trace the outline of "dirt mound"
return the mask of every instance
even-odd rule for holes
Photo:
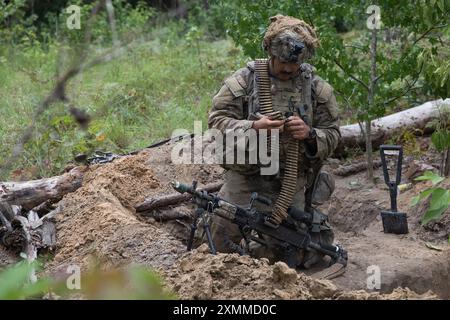
[[[364,291],[341,291],[331,281],[314,279],[288,267],[285,263],[280,262],[270,265],[267,259],[255,259],[248,256],[240,256],[236,254],[220,254],[213,256],[208,252],[208,247],[204,244],[196,250],[184,255],[174,268],[164,272],[168,286],[183,299],[364,299],[433,299],[437,297],[430,291],[423,295],[419,295],[406,288],[399,288],[388,294],[371,293]]]
[[[175,192],[168,183],[175,179],[188,183],[195,179],[201,184],[220,180],[222,169],[216,166],[180,165],[173,165],[170,160],[171,144],[162,147],[143,151],[136,155],[119,158],[108,164],[91,166],[86,172],[82,187],[73,193],[66,195],[60,203],[61,213],[56,216],[57,232],[57,249],[54,259],[48,265],[48,270],[58,269],[69,264],[77,264],[84,269],[99,259],[103,268],[131,263],[142,263],[162,270],[173,264],[180,254],[185,251],[185,247],[177,238],[184,238],[187,233],[186,227],[187,223],[177,221],[161,224],[154,219],[142,217],[136,214],[134,206],[142,202],[145,198]]]
[[[391,293],[387,294],[381,294],[377,292],[368,292],[363,290],[355,291],[344,292],[338,295],[335,299],[342,300],[433,300],[438,298],[433,292],[429,291],[422,294],[418,294],[408,288],[395,288]]]
[[[100,165],[93,166],[85,175],[83,183],[84,189],[91,191],[95,189],[100,190],[104,189],[109,191],[115,197],[119,200],[121,204],[127,207],[131,207],[135,204],[141,201],[150,193],[149,190],[153,190],[160,187],[159,181],[154,178],[154,172],[144,164],[149,156],[149,152],[144,152],[134,157],[130,156],[124,157],[104,166]]]
[[[114,265],[119,265],[134,262],[141,262],[158,267],[172,264],[176,258],[176,253],[181,251],[181,244],[172,237],[156,226],[139,220],[134,211],[133,206],[160,187],[159,181],[154,178],[152,170],[145,165],[149,153],[143,153],[137,156],[124,157],[106,165],[93,167],[88,170],[82,187],[75,192],[64,197],[61,203],[62,211],[57,217],[57,238],[58,247],[52,265],[58,265],[62,263],[76,263],[83,267],[87,267],[93,257],[101,260],[105,268]]]
[[[182,299],[265,299],[282,298],[286,299],[298,297],[306,299],[312,298],[308,285],[295,270],[288,268],[286,264],[279,262],[271,266],[266,259],[254,259],[248,256],[240,256],[236,254],[225,254],[211,255],[207,246],[204,244],[196,250],[184,256],[173,269],[169,270],[166,274],[167,283]],[[337,290],[330,282],[330,291]]]
[[[446,298],[450,292],[448,287],[450,270],[448,262],[450,250],[436,251],[425,247],[411,216],[412,232],[405,236],[383,234],[378,212],[388,207],[388,191],[381,184],[366,187],[363,183],[363,174],[337,180],[337,189],[332,201],[324,206],[323,210],[329,213],[336,230],[336,239],[349,251],[349,265],[345,274],[332,282],[313,279],[307,275],[290,269],[283,263],[271,265],[264,259],[259,260],[244,256],[220,254],[216,256],[206,253],[204,245],[192,253],[186,253],[184,240],[188,232],[189,220],[176,220],[161,222],[154,218],[145,218],[135,213],[134,206],[146,198],[174,192],[169,185],[169,181],[179,180],[185,183],[197,180],[199,185],[221,180],[223,171],[220,167],[208,165],[173,165],[170,160],[170,144],[131,156],[124,157],[104,165],[90,167],[87,172],[82,187],[73,193],[66,195],[60,203],[61,212],[57,217],[57,249],[53,260],[47,264],[47,272],[56,272],[70,264],[77,264],[84,270],[94,261],[100,262],[103,269],[137,263],[155,268],[162,273],[168,285],[184,299],[411,299],[434,298],[427,290],[431,289]],[[378,265],[382,272],[380,293],[360,291],[366,289],[367,274],[366,270],[369,265]],[[192,211],[192,204],[182,204],[177,207],[164,209]],[[399,198],[399,206],[402,211],[408,199]]]

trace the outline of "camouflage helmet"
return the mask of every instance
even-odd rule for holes
[[[270,18],[271,22],[265,34],[262,45],[265,52],[266,52],[271,56],[275,56],[284,62],[295,62],[302,63],[313,56],[315,49],[320,45],[314,29],[302,20],[288,16],[277,15]]]

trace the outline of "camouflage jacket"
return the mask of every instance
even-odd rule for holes
[[[213,106],[209,113],[208,123],[208,127],[218,129],[224,132],[228,129],[240,129],[247,130],[251,128],[254,121],[249,118],[252,113],[258,112],[258,96],[257,87],[255,81],[254,62],[249,62],[246,68],[239,69],[230,77],[225,80],[224,84],[219,91],[213,98]],[[312,163],[320,163],[334,152],[341,137],[339,129],[339,123],[336,99],[333,92],[333,88],[328,83],[318,76],[314,74],[312,82],[312,126],[316,131],[317,152],[313,154],[308,153],[308,148],[300,148],[300,155],[299,160],[304,164],[300,167],[310,167]],[[275,111],[278,104],[284,104],[282,95],[288,91],[287,93],[293,92],[299,87],[298,82],[299,78],[287,81],[281,81],[271,76],[272,85],[284,86],[282,94],[272,92],[274,109]],[[282,149],[279,160],[283,161]],[[279,109],[283,110],[282,105]]]

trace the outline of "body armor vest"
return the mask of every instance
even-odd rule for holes
[[[279,111],[283,116],[287,113],[296,111],[302,100],[302,81],[300,75],[292,79],[286,81],[282,81],[270,75],[270,80],[271,84],[270,88],[272,100],[272,106],[274,111]],[[253,85],[251,85],[248,94],[248,119],[252,120],[254,115],[261,112],[260,108],[258,87],[256,77],[256,72],[254,72],[254,63],[249,63],[248,68],[253,71]],[[287,147],[288,134],[284,132],[280,132],[280,168],[284,169]],[[304,164],[307,160],[304,155],[305,151],[305,147],[304,143],[300,143],[299,148],[299,163],[298,167],[300,175],[305,168]],[[313,111],[311,106],[306,112],[307,124],[312,127],[313,119]]]

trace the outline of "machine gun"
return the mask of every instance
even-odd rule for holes
[[[336,263],[346,266],[347,262],[347,253],[343,248],[338,245],[333,245],[323,244],[312,241],[310,234],[299,226],[302,224],[311,224],[312,220],[311,214],[291,207],[288,211],[289,215],[282,223],[275,228],[265,223],[271,212],[257,211],[253,206],[255,201],[271,206],[271,200],[252,192],[249,208],[244,208],[198,188],[195,180],[191,186],[176,181],[171,183],[172,187],[177,191],[181,193],[188,193],[192,195],[197,207],[193,224],[191,226],[190,235],[187,246],[188,251],[192,249],[193,241],[199,218],[202,218],[204,231],[206,235],[211,253],[216,254],[215,246],[212,238],[211,231],[208,220],[208,216],[215,214],[230,221],[238,226],[247,244],[252,240],[267,246],[267,244],[261,236],[268,236],[278,241],[284,251],[285,261],[291,268],[296,266],[295,256],[296,250],[300,249],[309,250],[315,250],[331,258],[330,266]]]

